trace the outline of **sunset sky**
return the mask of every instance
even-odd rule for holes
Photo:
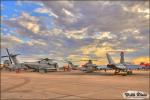
[[[111,51],[112,56],[116,62],[120,60],[120,51],[125,51],[125,58],[126,62],[138,63],[143,62],[149,62],[149,2],[147,1],[109,1],[48,1],[44,1],[2,1],[1,4],[1,55],[6,55],[5,47],[9,48],[10,52],[15,53],[19,53],[22,55],[18,56],[22,62],[25,61],[32,61],[38,58],[46,57],[50,58],[61,59],[73,59],[77,60],[82,59],[96,59],[101,60],[94,63],[101,64],[107,64],[106,53],[107,52]]]

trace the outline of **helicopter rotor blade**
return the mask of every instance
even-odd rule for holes
[[[1,56],[1,58],[8,57],[10,56]]]
[[[11,56],[8,50],[8,48],[6,48],[7,53],[11,64],[12,64]]]

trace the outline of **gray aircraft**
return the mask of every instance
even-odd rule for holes
[[[58,64],[57,63],[52,60],[54,59],[45,58],[43,59],[39,60],[41,61],[33,62],[24,62],[24,65],[28,67],[30,69],[34,69],[34,71],[40,72],[44,72],[45,73],[49,71],[58,71],[59,69]]]
[[[65,60],[71,68],[73,70],[78,70],[78,65],[74,65],[71,60]]]
[[[92,61],[98,61],[96,60],[92,59],[94,60],[88,59],[90,60],[81,60],[84,61],[88,61],[86,64],[82,65],[83,66],[79,69],[82,71],[88,73],[90,73],[96,70],[97,66],[97,65],[92,63]]]
[[[4,63],[5,67],[3,68],[10,70],[15,70],[19,68],[25,68],[25,65],[24,67],[22,63],[18,63],[20,62],[15,58],[19,55],[21,54],[10,54],[7,48],[6,49],[8,55],[6,56],[1,56],[1,58],[3,58],[8,57],[9,59],[10,60],[5,60]]]
[[[46,59],[41,59],[40,61],[36,62],[29,62],[19,63],[18,59],[17,61],[17,56],[20,54],[10,54],[7,48],[6,49],[8,55],[6,56],[1,56],[1,58],[8,57],[9,59],[10,60],[6,60],[4,61],[4,65],[6,65],[6,66],[5,68],[10,70],[23,69],[33,69],[34,71],[41,72],[56,71],[58,71],[58,65],[57,63],[52,61],[52,59],[44,58]]]
[[[128,64],[124,61],[124,52],[121,52],[120,55],[120,63],[116,64],[108,53],[106,53],[107,58],[108,62],[106,70],[107,69],[112,69],[116,71],[114,73],[115,75],[120,73],[123,72],[127,74],[125,75],[129,75],[132,74],[132,70],[135,69],[141,68],[139,66]]]
[[[106,53],[107,58],[108,62],[108,64],[106,65],[98,65],[100,66],[90,63],[86,63],[88,64],[82,65],[85,67],[81,68],[81,71],[86,72],[92,72],[98,70],[106,70],[104,71],[109,70],[115,70],[114,74],[116,75],[117,74],[122,73],[120,72],[126,73],[122,75],[127,75],[132,74],[132,70],[135,69],[139,69],[141,68],[137,65],[126,63],[124,57],[124,52],[121,52],[120,55],[120,63],[118,63],[118,64],[114,62],[110,55],[111,54]]]

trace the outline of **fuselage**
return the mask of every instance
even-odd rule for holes
[[[123,70],[128,68],[124,65],[122,64],[108,64],[107,67],[110,68],[114,69],[118,69]]]

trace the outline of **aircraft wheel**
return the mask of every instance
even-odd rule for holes
[[[116,75],[120,72],[116,71],[115,70],[114,75]]]
[[[126,76],[128,74],[122,74],[122,76]]]
[[[45,73],[48,72],[44,69],[39,69],[39,72],[41,73]]]
[[[127,75],[132,75],[132,71],[127,71]]]

